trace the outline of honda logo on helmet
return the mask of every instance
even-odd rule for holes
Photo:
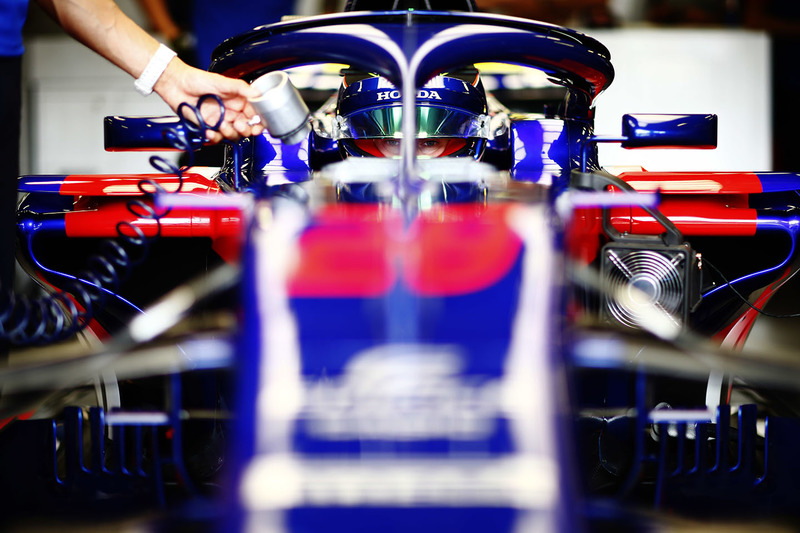
[[[390,91],[384,91],[377,93],[377,101],[391,100],[395,100],[400,98],[400,91],[396,90]],[[437,91],[424,89],[422,89],[417,92],[416,98],[421,99],[426,99],[441,100],[441,98]]]

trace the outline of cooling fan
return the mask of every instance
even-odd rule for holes
[[[691,310],[699,300],[699,283],[700,277],[699,260],[688,245],[644,247],[640,244],[625,244],[617,242],[605,245],[602,255],[602,274],[610,289],[604,299],[604,313],[607,320],[637,329],[643,317],[651,313],[654,306],[664,311],[682,326],[686,325]]]

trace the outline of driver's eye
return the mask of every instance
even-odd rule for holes
[[[417,149],[419,154],[426,156],[436,157],[443,151],[445,143],[442,139],[427,139],[425,140],[419,140],[417,143]]]

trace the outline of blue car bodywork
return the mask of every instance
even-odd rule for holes
[[[764,386],[758,394],[790,388],[794,362],[768,359],[756,364],[739,352],[757,313],[791,273],[798,219],[790,200],[800,188],[800,176],[787,173],[607,173],[597,159],[598,142],[619,142],[628,147],[710,148],[717,144],[715,115],[624,116],[621,136],[594,135],[594,100],[615,78],[609,52],[601,43],[575,30],[511,17],[440,11],[397,11],[325,15],[264,26],[225,41],[217,49],[209,70],[251,82],[270,72],[332,62],[383,76],[401,90],[406,110],[415,105],[413,96],[432,76],[467,65],[494,61],[537,70],[562,91],[556,105],[538,114],[496,110],[497,126],[481,162],[419,160],[408,135],[399,159],[344,158],[326,126],[330,106],[314,111],[307,140],[288,146],[267,134],[228,145],[224,159],[212,172],[191,167],[143,176],[23,176],[19,187],[27,195],[19,210],[20,259],[87,336],[105,343],[81,357],[45,365],[11,367],[1,375],[5,394],[79,389],[90,376],[101,400],[53,412],[19,403],[7,415],[33,414],[33,420],[14,420],[0,434],[3,457],[25,458],[8,465],[0,483],[9,494],[21,469],[36,465],[23,496],[7,495],[24,514],[32,503],[85,516],[110,509],[161,509],[163,522],[224,530],[317,531],[355,530],[572,531],[647,527],[658,522],[664,509],[694,517],[727,517],[733,501],[740,516],[796,518],[793,442],[799,426],[775,402],[731,404],[734,378]],[[107,150],[198,148],[204,131],[183,118],[108,117],[105,124]],[[90,256],[102,236],[124,244],[98,251],[87,275],[63,249],[64,241]],[[26,323],[17,328],[21,335],[49,344],[54,324],[37,329]],[[194,315],[212,317],[211,325],[184,321]],[[711,271],[703,260],[732,270]],[[744,259],[737,248],[755,250]]]

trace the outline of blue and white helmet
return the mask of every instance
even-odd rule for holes
[[[416,132],[419,155],[425,156],[425,146],[435,144],[439,147],[434,156],[467,156],[479,159],[490,131],[486,96],[476,69],[470,69],[462,72],[445,74],[434,77],[416,93]],[[333,131],[333,135],[346,155],[385,157],[396,153],[387,154],[385,146],[394,144],[398,150],[402,133],[402,113],[401,92],[388,80],[373,74],[346,72],[340,89]]]

